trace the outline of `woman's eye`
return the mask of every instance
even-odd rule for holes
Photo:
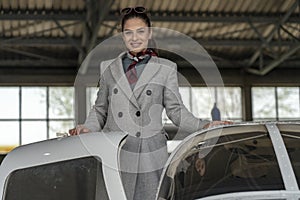
[[[140,32],[140,34],[145,32],[145,30],[143,29],[141,29],[137,31],[139,34]]]
[[[130,31],[126,31],[125,30],[124,35],[129,36],[133,33]]]

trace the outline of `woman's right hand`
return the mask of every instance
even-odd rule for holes
[[[72,135],[78,135],[82,133],[87,133],[91,131],[83,125],[81,124],[79,125],[78,125],[74,128],[69,130],[69,134]]]

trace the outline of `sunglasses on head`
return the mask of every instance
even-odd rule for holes
[[[146,12],[146,8],[145,8],[141,6],[136,6],[138,7],[130,7],[124,8],[119,12],[123,15],[126,15],[132,12],[133,11],[137,13],[144,13]]]

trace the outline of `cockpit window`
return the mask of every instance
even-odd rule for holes
[[[234,192],[254,191],[265,190],[279,190],[284,189],[284,185],[279,168],[273,147],[267,133],[253,132],[255,133],[247,133],[221,136],[219,139],[211,139],[201,142],[197,145],[191,148],[177,166],[173,182],[174,194],[175,199],[194,199],[212,195]]]
[[[108,199],[108,195],[105,187],[102,170],[102,164],[100,158],[90,157],[76,159],[32,167],[18,170],[14,172],[8,177],[5,194],[5,200],[54,200],[52,199],[61,200],[83,200]]]

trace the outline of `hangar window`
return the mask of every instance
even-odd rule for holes
[[[56,137],[56,133],[61,132],[66,132],[69,128],[74,126],[73,122],[74,120],[74,111],[73,107],[74,91],[73,87],[0,87],[0,94],[1,97],[0,102],[0,126],[1,130],[0,137],[0,153],[5,153],[14,147],[20,145]]]
[[[197,117],[211,120],[211,112],[215,102],[217,103],[217,106],[221,113],[221,118],[224,120],[242,121],[242,108],[241,87],[180,87],[179,91],[181,95],[183,103],[187,108],[190,111]],[[86,98],[87,106],[87,114],[93,105],[96,99],[98,87],[88,87],[86,91],[87,91],[87,100]],[[163,112],[163,123],[171,123],[167,116],[165,112]]]
[[[197,117],[204,119],[212,119],[211,113],[215,102],[220,112],[222,120],[242,121],[242,108],[241,87],[180,87],[180,91],[184,105]],[[165,113],[163,118],[165,123],[169,123],[171,121],[167,117]]]
[[[98,88],[96,87],[87,87],[86,92],[86,102],[87,102],[86,108],[87,114],[86,112],[87,116],[90,110],[94,104],[96,100],[97,96]]]
[[[300,87],[252,87],[252,105],[253,121],[270,120],[281,120],[286,121],[295,120],[299,120],[300,114],[300,101],[299,103],[300,95]]]

